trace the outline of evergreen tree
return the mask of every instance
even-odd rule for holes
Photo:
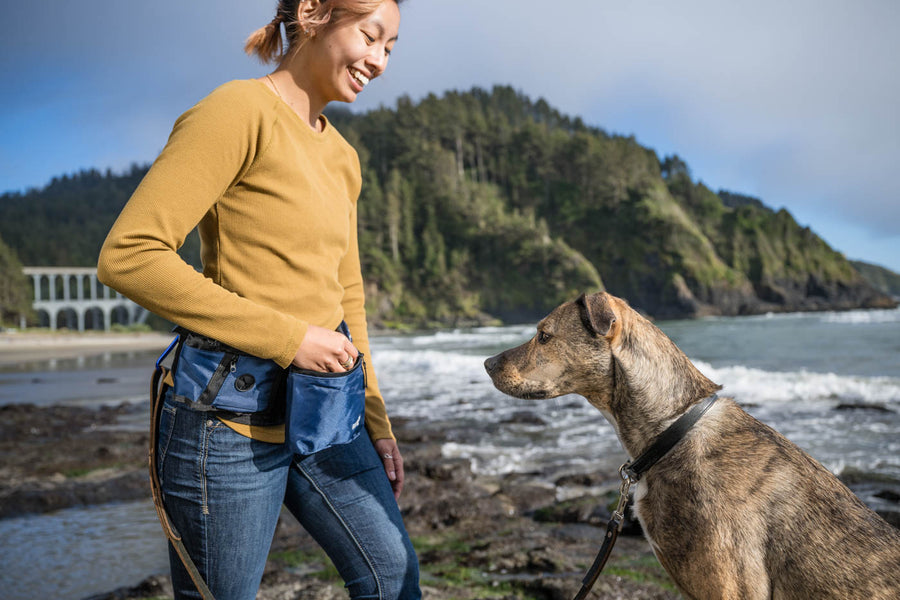
[[[5,323],[18,325],[20,317],[30,318],[32,314],[31,301],[31,289],[27,277],[23,272],[23,268],[14,251],[0,239],[0,325]]]

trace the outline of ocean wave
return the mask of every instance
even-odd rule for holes
[[[804,371],[772,371],[737,365],[715,367],[702,361],[694,361],[695,365],[709,378],[725,387],[722,393],[734,396],[739,402],[756,403],[809,401],[813,403],[860,402],[900,407],[900,377],[844,375]],[[435,349],[423,349],[415,351],[390,349],[385,348],[375,353],[380,381],[389,382],[399,391],[405,387],[416,394],[424,388],[432,388],[433,393],[450,393],[455,396],[462,391],[469,393],[479,390],[483,393],[495,391],[482,363],[487,355],[468,354],[460,351],[443,351]]]
[[[739,402],[754,403],[777,403],[803,401],[818,403],[824,402],[831,403],[849,401],[900,406],[900,378],[882,376],[872,377],[839,375],[832,373],[819,373],[804,371],[784,372],[768,371],[740,366],[715,367],[696,360],[695,365],[709,378],[725,387],[722,393],[735,397]]]
[[[444,346],[467,347],[471,346],[480,347],[489,344],[493,345],[502,344],[518,345],[534,335],[536,328],[532,325],[526,326],[494,327],[487,327],[464,330],[460,329],[439,331],[426,335],[421,335],[409,338],[409,343],[413,346],[421,347],[436,346]]]
[[[811,322],[829,324],[871,324],[894,323],[900,322],[900,307],[892,309],[859,309],[844,311],[786,312],[782,313],[771,312],[757,315],[739,316],[710,316],[697,319],[692,323],[705,324],[732,323],[736,324],[751,323],[762,321],[771,322]]]
[[[822,322],[829,323],[856,324],[872,324],[895,323],[900,322],[900,308],[895,309],[865,310],[855,310],[844,312],[834,312],[822,313],[820,317]]]

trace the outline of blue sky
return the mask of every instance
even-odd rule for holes
[[[522,0],[408,0],[402,4],[401,35],[386,74],[365,90],[352,109],[362,111],[381,105],[391,106],[403,93],[417,100],[427,94],[504,84],[613,133],[632,135],[662,156],[677,152],[705,184],[757,196],[774,208],[784,207],[850,258],[866,260],[900,271],[900,65],[900,3],[895,0],[762,0],[748,4],[707,0],[571,0],[560,4]],[[107,0],[45,0],[39,3],[5,2],[0,23],[0,75],[5,83],[0,98],[0,192],[44,186],[52,176],[88,168],[123,170],[133,163],[147,163],[160,151],[177,116],[219,84],[230,79],[260,76],[268,69],[242,53],[244,37],[274,15],[275,0],[160,0],[138,3]]]

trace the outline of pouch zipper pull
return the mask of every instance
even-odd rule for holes
[[[235,372],[238,359],[238,355],[231,353],[225,353],[202,393],[198,397],[197,402],[208,406],[212,404],[228,375]]]

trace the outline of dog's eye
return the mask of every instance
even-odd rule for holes
[[[544,331],[540,331],[538,334],[538,342],[541,344],[545,344],[550,340],[552,336]]]

